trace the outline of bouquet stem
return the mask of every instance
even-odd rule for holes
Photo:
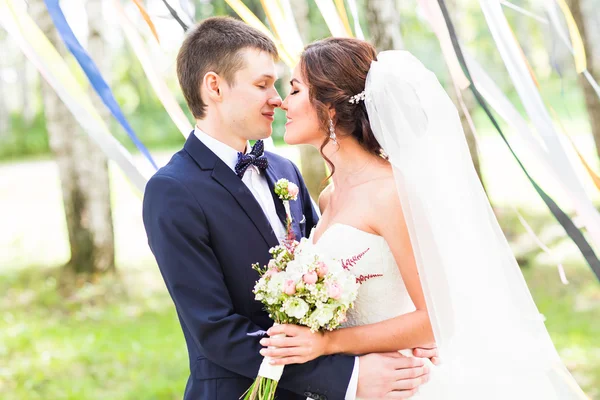
[[[259,376],[252,385],[246,393],[243,398],[243,400],[273,400],[275,397],[276,390],[279,382],[271,379]]]
[[[264,357],[259,369],[258,376],[248,390],[243,396],[243,400],[272,400],[274,399],[279,380],[283,372],[284,366],[282,365],[270,365],[271,357]],[[285,334],[274,335],[273,337],[285,337]],[[276,322],[274,326],[278,325]]]

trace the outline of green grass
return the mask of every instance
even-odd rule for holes
[[[546,326],[559,353],[567,366],[572,372],[579,383],[593,399],[600,399],[600,286],[597,280],[587,266],[567,269],[567,274],[570,284],[562,285],[555,270],[550,267],[536,266],[526,270],[525,275],[532,294],[540,312],[546,316]]]
[[[0,278],[0,291],[7,294],[2,301],[0,325],[0,358],[8,362],[0,374],[0,391],[4,400],[67,399],[181,399],[188,372],[185,343],[172,305],[165,290],[125,290],[123,281],[130,283],[126,286],[134,286],[139,271],[118,279],[108,278],[96,284],[79,288],[74,294],[64,297],[60,294],[58,271],[32,268]]]
[[[181,399],[188,372],[185,345],[175,313],[158,274],[151,270],[128,270],[118,279],[106,278],[95,284],[81,287],[68,297],[63,297],[57,269],[31,268],[4,275],[0,278],[0,292],[5,294],[0,304],[0,358],[8,363],[0,369],[0,391],[4,400],[131,399]],[[524,272],[540,311],[547,317],[547,326],[563,360],[592,399],[600,399],[600,351],[597,344],[600,333],[600,290],[590,271],[582,267],[570,268],[567,273],[571,283],[565,286],[561,284],[554,269],[548,266],[539,265]],[[136,286],[134,282],[145,282],[144,286]]]
[[[68,260],[67,238],[56,167],[51,161],[38,161],[0,164],[0,222],[0,399],[11,400],[177,399],[181,398],[188,372],[188,362],[185,344],[174,309],[148,247],[141,219],[140,197],[117,169],[112,167],[111,177],[117,260],[119,276],[69,290],[60,283],[59,270],[53,267]],[[553,264],[544,254],[527,256],[525,275],[537,305],[547,319],[547,327],[563,360],[592,399],[600,400],[600,287],[573,244],[565,239],[547,241],[543,231],[555,223],[498,139],[490,135],[482,139],[482,161],[487,188],[495,206],[502,207],[501,222],[504,231],[513,242],[522,242],[523,231],[509,205],[518,207],[536,231],[566,265],[570,285],[562,285]],[[542,180],[562,206],[570,204],[542,175]],[[296,149],[284,148],[277,151],[298,162]],[[157,161],[163,164],[171,155],[167,153],[157,153]],[[587,184],[593,199],[598,200],[598,192]]]

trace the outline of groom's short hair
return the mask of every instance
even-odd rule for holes
[[[271,54],[276,61],[279,57],[275,43],[267,35],[241,21],[228,17],[211,17],[202,22],[189,32],[180,49],[177,58],[177,75],[183,93],[189,108],[196,119],[203,119],[206,115],[206,103],[201,99],[200,89],[203,78],[207,72],[212,71],[220,75],[231,86],[235,84],[234,77],[236,72],[245,67],[244,59],[241,51],[247,48],[257,49]]]

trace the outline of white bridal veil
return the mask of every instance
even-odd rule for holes
[[[374,134],[391,162],[417,263],[429,313],[442,362],[435,372],[438,384],[445,389],[443,399],[587,399],[562,363],[552,343],[517,263],[495,217],[473,166],[457,110],[433,73],[428,70],[410,53],[403,51],[381,52],[372,64],[366,82],[366,106]]]

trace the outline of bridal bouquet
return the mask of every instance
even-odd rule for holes
[[[307,326],[314,332],[335,329],[345,322],[347,310],[352,307],[357,296],[359,285],[356,276],[346,269],[339,260],[332,259],[315,252],[315,248],[309,240],[303,238],[301,242],[289,241],[270,249],[271,259],[267,265],[261,267],[258,263],[251,266],[261,275],[254,288],[255,298],[263,303],[270,317],[278,324],[293,324]],[[274,400],[276,388],[284,367],[269,364],[270,358],[264,357],[256,380],[244,396],[244,400]]]

